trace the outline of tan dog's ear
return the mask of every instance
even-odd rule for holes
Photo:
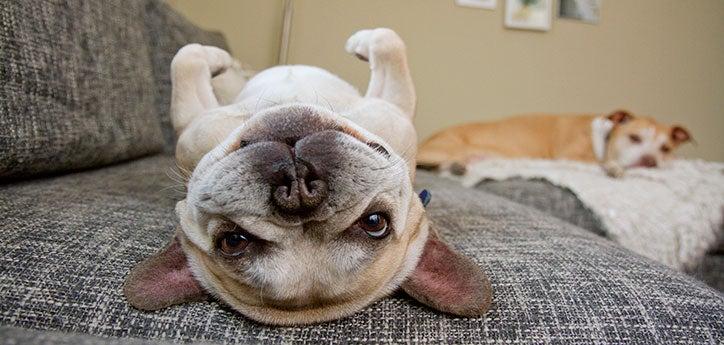
[[[692,138],[688,130],[681,126],[676,126],[672,127],[670,135],[671,135],[671,140],[678,145],[679,144],[692,140]]]
[[[189,268],[187,260],[178,238],[174,236],[170,243],[160,252],[138,264],[129,274],[123,288],[123,292],[130,304],[139,309],[146,310],[155,310],[181,303],[206,299],[207,295],[193,276]]]
[[[622,124],[634,118],[634,116],[629,112],[625,110],[618,110],[608,115],[607,118],[615,124],[615,125]]]
[[[462,316],[472,317],[484,315],[490,307],[492,298],[492,290],[489,279],[477,265],[468,258],[458,253],[440,239],[435,233],[431,231],[418,264],[406,282],[402,284],[403,290],[409,295],[424,304],[440,311]]]

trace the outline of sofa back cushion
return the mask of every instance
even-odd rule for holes
[[[149,52],[149,38],[144,21],[144,10],[146,3],[139,1],[9,1],[0,6],[0,107],[0,180],[23,178],[39,174],[93,167],[161,151],[164,142],[161,127],[155,106],[156,92]]]

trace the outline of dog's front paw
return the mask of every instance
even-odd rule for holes
[[[619,178],[623,177],[624,173],[624,169],[620,166],[618,164],[612,163],[603,163],[603,168],[606,173],[609,177],[615,178]]]
[[[197,44],[188,44],[180,49],[174,57],[171,64],[172,71],[186,68],[190,68],[194,66],[208,66],[213,77],[223,72],[235,65],[235,60],[231,57],[229,53],[222,49],[216,47]]]
[[[393,30],[386,28],[378,28],[376,29],[360,30],[351,36],[348,40],[345,47],[347,52],[356,56],[362,60],[369,62],[372,69],[378,61],[397,56],[404,56],[405,46],[403,41]]]

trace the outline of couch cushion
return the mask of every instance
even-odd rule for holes
[[[73,333],[54,331],[46,331],[6,326],[0,326],[0,330],[1,340],[3,344],[42,345],[108,345],[169,345],[175,343],[155,340],[147,340],[127,337],[123,338],[103,337],[82,333]],[[205,345],[213,345],[209,343],[204,342]]]
[[[689,272],[692,276],[704,282],[708,285],[716,289],[722,293],[724,293],[724,254],[720,253],[709,253],[704,258],[701,264],[695,268],[692,272]]]
[[[558,186],[544,179],[534,179],[512,178],[505,180],[483,180],[476,187],[487,192],[501,196],[516,202],[532,207],[582,228],[586,229],[601,236],[605,236],[606,232],[598,217],[588,208],[581,201],[570,189]]]
[[[157,91],[154,84],[148,48],[150,44],[143,21],[144,2],[116,0],[102,2],[65,0],[61,1],[9,1],[0,6],[0,118],[0,179],[9,177],[20,178],[42,173],[97,166],[157,152],[162,149],[163,140],[154,102]]]
[[[121,295],[121,285],[129,270],[139,261],[163,247],[175,227],[173,182],[168,177],[172,161],[169,157],[152,157],[110,168],[0,187],[0,325],[118,337],[131,337],[177,341],[305,343],[334,342],[430,342],[479,343],[495,341],[522,343],[579,343],[589,341],[603,343],[716,343],[724,338],[724,297],[701,283],[634,254],[584,230],[519,204],[422,173],[418,177],[418,188],[427,187],[433,195],[428,211],[446,238],[488,272],[495,292],[493,309],[483,318],[458,318],[433,311],[398,293],[342,320],[306,327],[268,327],[254,323],[216,301],[180,305],[154,312],[144,312],[130,308]]]

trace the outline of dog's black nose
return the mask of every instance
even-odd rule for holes
[[[318,174],[315,168],[309,163],[294,157],[294,163],[285,165],[280,172],[280,176],[272,181],[272,199],[275,205],[283,212],[293,214],[300,214],[307,213],[315,209],[326,199],[328,192],[327,184]]]
[[[282,142],[265,142],[256,144],[255,149],[259,159],[257,170],[270,186],[270,202],[282,213],[293,215],[305,215],[315,210],[328,196],[328,185],[319,169],[311,163],[296,155],[294,145],[297,141],[289,139]]]
[[[640,165],[645,167],[652,168],[657,166],[657,162],[655,158],[654,157],[649,155],[646,155],[642,157],[640,161]]]

